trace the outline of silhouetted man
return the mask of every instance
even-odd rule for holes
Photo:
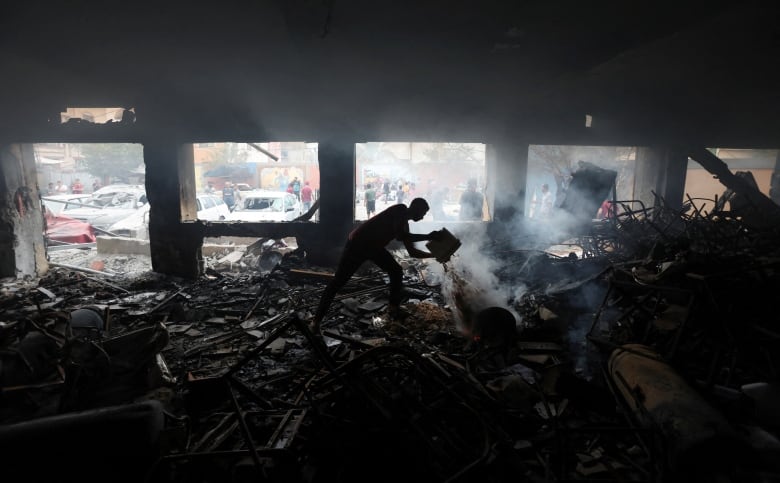
[[[389,275],[390,283],[389,313],[393,317],[399,315],[403,270],[385,246],[393,240],[402,241],[410,256],[418,258],[432,258],[432,254],[413,247],[415,242],[438,239],[440,232],[434,231],[427,234],[410,234],[408,220],[419,221],[424,217],[429,208],[428,204],[423,198],[415,198],[408,207],[403,204],[397,204],[390,207],[364,222],[350,233],[334,277],[324,291],[310,328],[318,333],[320,324],[337,292],[344,286],[359,267],[366,261],[372,261]]]

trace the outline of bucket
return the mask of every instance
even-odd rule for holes
[[[426,247],[435,257],[438,262],[443,263],[447,262],[450,258],[458,249],[461,245],[461,241],[445,228],[440,229],[442,236],[437,240],[431,240],[426,243]]]

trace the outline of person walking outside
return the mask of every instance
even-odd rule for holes
[[[301,184],[300,180],[299,180],[296,175],[291,183],[293,189],[293,193],[300,202],[301,199],[301,194],[300,196],[301,188]]]
[[[73,184],[72,183],[71,192],[74,194],[82,194],[84,189],[83,185],[80,181],[80,179],[76,178]]]
[[[230,210],[231,212],[234,210],[236,201],[235,196],[236,189],[233,187],[232,183],[228,181],[225,184],[222,190],[222,196],[223,200]]]
[[[366,185],[366,189],[364,195],[364,202],[366,209],[367,214],[367,218],[371,218],[372,214],[376,214],[376,192],[371,183]]]
[[[305,181],[303,188],[301,190],[301,199],[303,206],[303,213],[307,212],[311,208],[312,204],[313,192],[309,181]]]
[[[394,239],[402,242],[410,256],[417,258],[430,258],[434,256],[430,253],[414,247],[415,242],[438,239],[444,234],[439,231],[433,231],[427,234],[413,234],[409,232],[409,220],[420,221],[429,209],[428,203],[422,198],[415,198],[408,207],[403,204],[393,205],[361,224],[350,233],[334,276],[323,292],[316,312],[310,324],[311,330],[318,334],[320,325],[336,294],[343,287],[362,264],[367,261],[373,262],[388,274],[390,281],[389,314],[392,318],[400,316],[400,309],[403,269],[385,247]]]

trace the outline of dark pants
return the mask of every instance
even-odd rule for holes
[[[372,261],[390,276],[390,295],[389,300],[391,305],[400,305],[403,272],[401,267],[390,253],[385,248],[373,249],[365,249],[349,241],[346,245],[333,279],[324,290],[315,315],[315,321],[321,321],[338,291],[344,286],[359,267],[366,261]]]

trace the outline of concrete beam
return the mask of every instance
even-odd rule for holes
[[[98,236],[96,242],[97,252],[101,254],[116,254],[143,255],[150,256],[150,241],[133,238],[119,237],[108,237]]]

